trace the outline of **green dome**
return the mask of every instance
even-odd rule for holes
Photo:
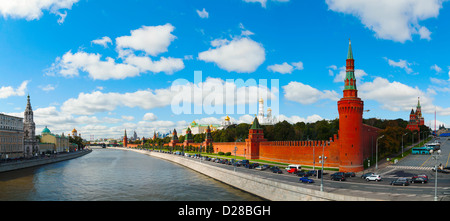
[[[42,134],[50,134],[51,133],[49,129],[48,130],[47,126],[42,130]]]

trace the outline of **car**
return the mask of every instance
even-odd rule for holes
[[[345,173],[343,172],[337,172],[330,175],[331,176],[336,176],[336,175],[340,176],[344,176],[345,178]]]
[[[371,172],[369,173],[368,173],[361,175],[361,178],[364,179],[371,175],[373,175],[375,174]]]
[[[368,181],[377,181],[377,182],[382,180],[381,176],[376,174],[372,174],[374,175],[371,175],[365,178],[367,182]]]
[[[403,178],[399,178],[391,182],[391,185],[399,185],[406,186],[410,185],[409,181],[407,180],[409,179]]]
[[[278,168],[276,168],[272,170],[273,173],[282,174],[282,170]]]
[[[287,169],[287,172],[290,173],[296,173],[297,171],[297,169],[295,168],[294,168]]]
[[[345,181],[345,179],[346,181],[345,176],[336,174],[337,175],[331,175],[331,180],[341,181]]]
[[[424,184],[422,183],[427,183],[428,181],[429,180],[423,177],[414,177],[411,179],[411,183],[420,183]]]
[[[269,168],[269,166],[267,165],[260,165],[255,168],[257,170],[265,170]]]
[[[306,172],[305,176],[309,177],[310,176],[316,176],[317,175],[317,171],[313,170]]]
[[[346,172],[345,175],[345,177],[355,177],[355,173],[353,172]]]
[[[302,177],[306,177],[306,172],[302,171],[298,171],[297,170],[296,175]]]
[[[311,179],[307,177],[301,177],[299,180],[300,182],[305,183],[314,183],[314,180]]]

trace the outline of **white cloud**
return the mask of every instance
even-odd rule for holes
[[[49,84],[45,86],[39,86],[39,89],[40,87],[43,91],[47,91],[46,92],[55,90],[55,86],[54,86],[50,84]]]
[[[170,58],[161,57],[159,61],[152,61],[150,57],[148,57],[131,55],[127,57],[126,58],[124,62],[128,64],[132,65],[138,68],[140,72],[145,72],[149,71],[155,73],[165,72],[167,74],[173,74],[173,73],[181,70],[185,67],[182,59],[168,57]]]
[[[102,46],[106,48],[108,47],[108,44],[112,44],[112,40],[109,37],[106,36],[102,37],[102,38],[91,41],[91,43],[97,44]]]
[[[28,80],[24,81],[23,81],[20,86],[16,89],[10,86],[2,86],[0,89],[0,99],[4,99],[13,96],[23,96],[25,95],[25,91],[29,82]]]
[[[157,116],[155,114],[151,113],[146,113],[143,118],[144,121],[153,121],[157,120]]]
[[[412,35],[419,34],[421,39],[430,39],[431,32],[425,27],[420,25],[419,22],[432,18],[437,18],[442,7],[444,0],[363,0],[325,0],[330,10],[347,14],[350,14],[358,18],[368,29],[373,30],[378,38],[379,38],[401,42],[412,40]]]
[[[438,65],[434,64],[434,65],[430,67],[430,69],[436,71],[436,73],[440,73],[442,71],[442,67],[441,69]]]
[[[101,112],[109,112],[123,106],[132,108],[137,107],[147,110],[159,107],[171,106],[173,101],[181,101],[189,95],[194,94],[191,100],[188,101],[189,104],[202,105],[204,110],[208,110],[212,106],[230,104],[240,105],[245,104],[256,103],[260,97],[264,97],[268,99],[276,99],[275,94],[278,91],[271,91],[265,86],[252,85],[242,86],[235,83],[227,82],[221,79],[211,78],[207,78],[206,81],[195,84],[188,82],[185,84],[175,85],[172,87],[153,90],[139,90],[135,92],[125,93],[104,93],[99,91],[95,91],[91,93],[80,93],[77,98],[72,98],[65,101],[61,107],[62,111],[69,114],[84,115],[91,115]],[[238,96],[236,95],[244,95],[247,94],[249,96]],[[228,96],[233,93],[236,96]]]
[[[268,66],[267,69],[268,70],[273,72],[277,72],[283,74],[290,74],[295,70],[303,70],[303,63],[301,62],[296,62],[290,63],[293,65],[291,65],[286,62],[285,62],[281,64],[276,64]]]
[[[246,37],[242,38],[236,38],[231,41],[225,40],[215,40],[211,42],[212,46],[216,48],[205,51],[198,54],[198,58],[206,62],[212,62],[218,65],[222,69],[226,70],[230,72],[232,71],[240,73],[250,73],[255,71],[265,60],[265,51],[261,44],[254,41]]]
[[[43,14],[43,11],[50,11],[50,13],[60,16],[57,23],[63,23],[67,15],[67,12],[61,13],[60,10],[65,9],[71,9],[73,5],[80,0],[0,0],[0,12],[5,18],[9,17],[13,18],[31,20],[37,20],[41,18]]]
[[[177,38],[171,33],[174,31],[175,27],[168,23],[167,24],[158,26],[144,26],[138,29],[131,31],[131,36],[124,36],[116,38],[117,49],[120,50],[128,49],[132,49],[136,51],[144,51],[148,54],[152,56],[156,56],[160,54],[168,51],[168,48],[172,41]]]
[[[161,57],[160,61],[152,61],[151,58],[147,57],[136,56],[132,54],[126,57],[123,63],[117,63],[113,58],[108,57],[103,61],[100,54],[94,54],[83,52],[78,52],[74,54],[70,51],[61,58],[57,58],[51,68],[47,70],[47,75],[60,75],[66,77],[72,77],[79,76],[79,71],[87,72],[90,78],[97,80],[122,79],[138,76],[142,73],[149,71],[155,73],[165,72],[167,74],[171,74],[177,71],[184,69],[184,64],[182,59]]]
[[[328,90],[321,91],[308,85],[306,85],[300,82],[290,82],[289,84],[282,87],[284,90],[284,97],[289,100],[297,102],[303,104],[312,104],[317,102],[320,100],[327,99],[335,101],[339,100],[339,96],[337,92]]]
[[[292,115],[294,116],[288,117],[284,115],[280,115],[278,118],[279,122],[281,122],[285,120],[290,123],[293,124],[300,122],[309,123],[313,123],[318,121],[323,120],[323,118],[316,114],[309,116],[306,118],[305,118],[298,116]]]
[[[255,3],[260,3],[263,8],[266,8],[266,4],[268,0],[243,0],[244,2]],[[270,0],[273,2],[288,2],[291,0]]]
[[[409,63],[405,60],[401,59],[400,58],[398,62],[396,62],[390,59],[386,58],[385,58],[388,62],[389,65],[393,67],[398,67],[403,69],[409,74],[413,72],[412,68],[410,68],[411,63]]]
[[[200,18],[208,18],[209,16],[209,14],[205,9],[204,7],[202,11],[198,10],[196,10],[196,11]]]
[[[95,80],[122,79],[129,77],[133,77],[138,76],[140,72],[138,68],[132,65],[116,63],[114,59],[108,56],[105,61],[100,60],[101,56],[100,54],[92,54],[84,52],[78,52],[74,54],[70,51],[69,51],[60,58],[58,57],[55,62],[50,69],[48,73],[50,75],[59,74],[65,77],[71,77],[78,76],[80,70],[88,73],[91,78]]]

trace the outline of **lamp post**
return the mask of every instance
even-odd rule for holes
[[[327,158],[328,157],[324,156],[324,146],[325,146],[323,143],[323,149],[322,156],[319,156],[320,161],[319,163],[321,162],[322,163],[321,178],[320,191],[323,192],[323,174],[324,166],[324,162]]]
[[[406,133],[402,135],[402,158],[403,156],[403,146],[404,148],[403,141],[403,137],[409,133]]]
[[[434,201],[438,201],[437,192],[437,187],[438,171],[438,161],[440,156],[441,150],[437,150],[437,151],[430,150],[430,154],[432,155],[433,159],[435,159],[436,162],[435,167],[435,192]]]
[[[375,167],[376,171],[378,168],[378,140],[384,137],[384,135],[383,135],[379,137],[378,137],[376,141],[376,169]]]

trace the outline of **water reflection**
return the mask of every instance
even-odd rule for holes
[[[106,149],[95,149],[92,153],[79,158],[39,167],[0,173],[0,200],[33,201],[202,201],[206,200],[219,201],[252,201],[261,200],[260,198],[229,186],[203,175],[181,166],[162,160],[145,155],[130,151]]]

